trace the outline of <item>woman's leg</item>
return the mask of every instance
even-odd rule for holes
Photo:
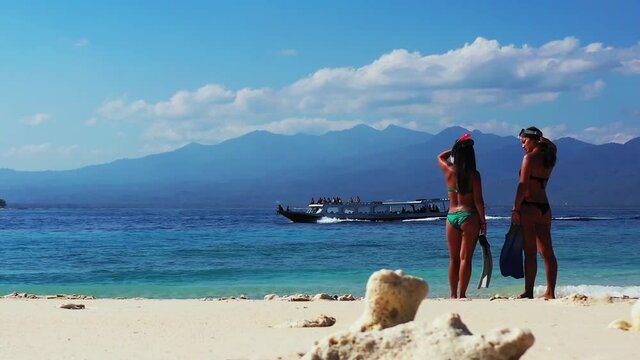
[[[533,291],[535,283],[535,279],[537,272],[537,264],[536,241],[537,236],[536,231],[536,222],[540,216],[540,210],[534,206],[528,205],[521,205],[520,217],[524,241],[524,257],[525,289],[524,293],[520,294],[518,298],[533,298]]]
[[[446,233],[448,246],[450,255],[449,274],[449,281],[451,294],[451,298],[454,299],[458,297],[457,289],[459,280],[460,258],[460,251],[462,239],[461,232],[454,228],[447,219],[446,224]]]
[[[555,299],[555,291],[557,276],[557,262],[552,245],[551,230],[551,213],[549,210],[543,217],[543,224],[536,224],[537,244],[537,248],[543,258],[545,266],[546,274],[547,288],[545,294],[542,296],[546,299]]]
[[[462,225],[462,235],[461,248],[459,253],[460,263],[459,277],[460,281],[459,290],[459,298],[466,298],[466,292],[472,273],[472,260],[479,233],[480,227],[479,220],[477,215],[473,215],[466,220]]]

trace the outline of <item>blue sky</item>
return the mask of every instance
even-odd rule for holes
[[[0,1],[0,167],[21,170],[61,170],[169,151],[191,142],[214,144],[258,129],[284,134],[320,134],[364,123],[380,129],[392,124],[433,133],[453,125],[504,135],[515,134],[524,126],[537,125],[551,138],[570,136],[592,143],[624,142],[640,134],[640,28],[637,24],[640,2],[634,1],[297,1]]]

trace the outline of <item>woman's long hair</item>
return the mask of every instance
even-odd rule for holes
[[[543,157],[543,164],[544,168],[550,168],[555,166],[557,158],[556,152],[551,149],[546,143],[539,143],[540,150]]]
[[[466,141],[459,142],[455,144],[452,150],[452,154],[457,173],[457,184],[458,192],[462,194],[471,193],[473,189],[472,182],[472,176],[476,171],[476,164],[475,153],[472,140],[464,140]]]

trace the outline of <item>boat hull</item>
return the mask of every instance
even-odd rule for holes
[[[294,222],[301,223],[315,223],[323,217],[316,214],[311,214],[293,211],[290,211],[279,209],[276,211],[290,220]]]
[[[368,221],[397,221],[418,220],[441,217],[447,216],[445,212],[438,212],[406,214],[353,214],[349,215],[341,214],[314,214],[292,211],[282,210],[278,209],[277,212],[292,221],[298,223],[316,223],[324,218],[343,220]]]

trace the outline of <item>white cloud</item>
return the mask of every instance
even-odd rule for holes
[[[491,120],[470,123],[466,123],[460,124],[460,126],[470,130],[478,130],[484,133],[488,133],[505,136],[516,136],[523,127],[521,126],[503,121],[499,121],[495,119],[489,119]]]
[[[87,126],[91,127],[96,125],[98,121],[98,119],[96,117],[92,117],[84,122],[85,126]]]
[[[565,124],[560,124],[548,127],[541,128],[545,136],[551,139],[555,139],[563,137],[571,137],[585,142],[594,144],[617,143],[621,144],[640,136],[640,129],[627,126],[619,122],[615,122],[598,127],[589,127],[579,130],[571,129]]]
[[[400,119],[384,119],[370,124],[374,129],[382,130],[386,128],[391,125],[399,126],[408,129],[428,132],[432,129],[422,127],[423,125],[415,121],[411,121],[407,122]]]
[[[283,49],[279,51],[279,54],[286,57],[294,57],[298,55],[298,51],[295,49]]]
[[[349,129],[363,122],[359,120],[343,121],[334,121],[323,118],[287,118],[264,124],[257,125],[245,124],[237,122],[228,123],[223,126],[215,128],[203,126],[199,123],[195,121],[183,121],[178,124],[170,122],[158,122],[151,125],[147,130],[143,136],[145,140],[175,143],[183,145],[192,142],[217,143],[226,140],[257,130],[266,130],[275,133],[290,135],[299,133],[314,134],[322,134],[328,131]]]
[[[579,45],[579,41],[573,37],[568,37],[561,40],[552,41],[545,44],[539,49],[540,54],[547,57],[563,55],[567,54],[577,49]]]
[[[552,102],[558,99],[561,93],[557,92],[543,92],[539,93],[535,93],[525,94],[521,96],[520,101],[526,105],[539,103],[546,102]]]
[[[584,99],[592,99],[596,97],[605,89],[606,85],[604,81],[599,79],[594,82],[589,84],[586,84],[582,86],[582,95]]]
[[[612,123],[599,127],[590,127],[579,130],[572,129],[566,124],[559,124],[540,128],[546,138],[552,139],[556,139],[564,137],[571,137],[585,142],[594,144],[615,143],[624,143],[636,137],[640,136],[640,129],[626,126],[621,123]],[[478,130],[486,133],[490,133],[505,136],[516,136],[522,128],[532,126],[532,124],[523,124],[519,125],[493,119],[490,120],[463,124],[459,126],[472,130]]]
[[[392,118],[421,129],[454,122],[460,114],[478,109],[505,106],[524,108],[557,101],[563,94],[570,92],[589,98],[597,96],[606,86],[603,80],[589,80],[611,72],[626,74],[640,73],[640,44],[627,48],[612,48],[596,42],[581,47],[579,40],[573,37],[552,41],[539,47],[508,45],[479,37],[473,42],[441,54],[422,54],[401,49],[394,50],[361,67],[324,68],[281,88],[255,88],[229,89],[220,84],[207,84],[195,90],[179,90],[165,100],[154,102],[142,99],[130,100],[125,97],[106,100],[96,111],[95,119],[86,125],[106,120],[121,120],[145,122],[144,140],[177,144],[191,141],[216,142],[258,129],[283,133],[302,132],[315,133],[324,129],[330,130],[361,122],[373,125]]]
[[[58,147],[56,151],[61,154],[65,155],[69,155],[75,152],[81,148],[79,147],[81,146],[73,144],[75,145],[63,146]]]
[[[78,39],[74,44],[75,47],[86,47],[90,45],[90,41],[89,40],[85,38],[80,38],[82,39]]]
[[[590,53],[601,51],[604,49],[604,45],[601,43],[592,43],[585,46],[585,52]]]
[[[640,59],[632,59],[630,60],[622,61],[622,67],[621,71],[625,73],[634,74],[640,74]]]
[[[51,147],[50,143],[44,143],[40,144],[30,144],[18,147],[11,147],[5,154],[6,157],[23,156],[30,156],[45,153],[50,151]]]
[[[98,117],[100,117],[111,120],[131,120],[137,115],[146,110],[148,106],[145,101],[141,100],[130,102],[125,97],[118,99],[106,99],[96,112]]]
[[[325,118],[287,118],[282,120],[268,124],[260,128],[271,132],[290,135],[298,133],[314,134],[318,135],[331,131],[343,130],[351,128],[363,122],[359,120],[343,121],[332,121]]]
[[[639,136],[640,136],[640,129],[628,127],[621,123],[613,123],[600,127],[589,127],[578,132],[568,133],[567,135],[586,142],[595,144],[614,143],[625,143],[630,140]]]
[[[5,157],[21,157],[23,158],[40,156],[44,154],[55,154],[63,156],[71,155],[75,152],[80,149],[80,145],[58,146],[53,146],[49,143],[43,143],[39,144],[29,144],[17,147],[12,147],[7,151],[4,154]]]
[[[431,95],[431,100],[435,103],[447,105],[471,104],[475,105],[494,104],[500,101],[505,95],[503,91],[495,89],[476,89],[466,90],[449,89],[445,90],[441,90],[433,91]]]
[[[21,122],[29,126],[37,126],[42,124],[46,122],[51,118],[51,114],[42,113],[38,113],[33,115],[26,117],[21,120]]]
[[[152,114],[159,117],[177,117],[190,115],[198,111],[203,104],[213,105],[227,103],[234,99],[231,91],[225,89],[221,86],[208,84],[200,88],[193,92],[182,90],[173,95],[167,102],[161,102],[151,105],[140,103],[140,109],[147,107]]]
[[[145,144],[142,149],[138,154],[140,156],[145,156],[147,155],[168,152],[175,150],[187,144],[185,142],[180,144]]]

